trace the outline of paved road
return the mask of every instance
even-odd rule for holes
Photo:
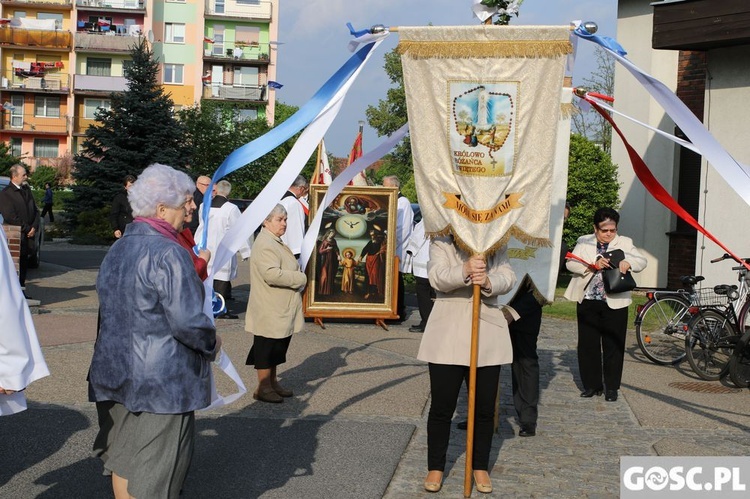
[[[416,316],[387,332],[369,324],[327,324],[325,330],[311,324],[292,341],[289,358],[280,375],[296,396],[280,405],[257,403],[247,395],[228,407],[199,414],[196,452],[183,497],[252,498],[375,498],[458,497],[462,496],[464,433],[457,430],[452,433],[446,482],[440,494],[427,494],[421,486],[425,473],[426,439],[425,424],[429,390],[426,367],[414,359],[421,336],[408,332],[408,325],[417,321]],[[662,455],[750,456],[748,400],[750,393],[721,384],[699,381],[685,369],[660,367],[642,361],[632,334],[629,340],[622,394],[616,403],[580,398],[573,322],[544,318],[539,350],[542,369],[542,395],[538,436],[519,439],[511,401],[508,369],[501,374],[500,430],[493,443],[492,474],[496,492],[490,497],[617,497],[619,492],[619,456]],[[46,246],[45,262],[29,276],[28,290],[43,302],[34,319],[52,375],[33,384],[27,391],[32,406],[25,413],[0,419],[0,497],[99,498],[112,496],[107,479],[101,476],[101,463],[87,456],[97,427],[92,405],[87,402],[85,377],[92,351],[96,317],[95,270],[93,262],[105,249],[80,249],[57,243]],[[253,371],[242,364],[251,342],[240,321],[220,320],[217,325],[227,350],[250,391],[256,387]],[[249,289],[243,275],[237,284],[238,311],[242,313]],[[216,378],[221,392],[228,392],[229,382],[220,375]],[[457,420],[464,418],[465,403],[461,403]]]

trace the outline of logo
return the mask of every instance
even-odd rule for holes
[[[624,499],[653,497],[658,498],[673,497],[688,498],[692,497],[709,498],[713,497],[722,498],[747,497],[747,482],[750,477],[750,457],[662,457],[644,456],[642,457],[622,457],[620,466],[621,476],[620,496]]]

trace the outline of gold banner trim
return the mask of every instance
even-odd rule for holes
[[[466,59],[471,58],[549,58],[572,53],[572,46],[569,41],[555,40],[544,40],[522,41],[517,40],[495,41],[423,41],[401,40],[397,47],[397,52],[415,59],[440,58]]]
[[[489,210],[475,210],[471,208],[454,194],[443,192],[446,201],[443,205],[443,207],[457,211],[459,215],[473,223],[490,223],[504,215],[513,209],[517,209],[524,206],[520,202],[521,193],[513,193],[507,194],[505,199]]]

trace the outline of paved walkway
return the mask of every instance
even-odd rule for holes
[[[422,335],[407,332],[417,316],[387,332],[369,323],[326,323],[326,330],[308,322],[306,330],[292,341],[289,360],[280,374],[284,383],[295,391],[295,397],[277,405],[257,403],[248,395],[227,407],[199,415],[196,452],[183,497],[252,498],[401,498],[462,496],[465,432],[453,431],[445,484],[440,494],[428,494],[422,490],[426,456],[426,419],[429,387],[426,366],[414,358]],[[735,390],[724,384],[700,381],[686,369],[655,366],[640,358],[634,337],[630,334],[621,398],[613,403],[579,397],[574,322],[544,318],[541,337],[542,395],[538,433],[535,438],[518,438],[511,400],[509,370],[501,373],[501,417],[491,459],[495,497],[617,497],[619,493],[619,456],[658,455],[750,455],[749,391]],[[77,270],[45,263],[28,278],[29,293],[43,303],[34,318],[52,376],[35,383],[27,390],[31,405],[25,413],[0,419],[3,450],[0,454],[0,497],[96,498],[112,497],[109,481],[101,475],[101,463],[87,456],[97,428],[94,406],[87,401],[85,378],[92,351],[96,318],[95,269]],[[255,387],[254,372],[243,364],[251,340],[240,321],[219,320],[218,327],[226,348],[251,392]],[[241,279],[235,289],[242,314],[249,287]],[[51,244],[44,251],[77,251],[64,245]],[[230,383],[221,374],[218,378],[219,391],[227,392]],[[695,391],[708,386],[713,392]]]

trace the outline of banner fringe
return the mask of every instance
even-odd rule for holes
[[[501,239],[496,242],[482,254],[487,258],[498,251],[507,244],[511,237],[515,237],[519,241],[529,246],[538,247],[553,247],[552,242],[547,238],[534,237],[519,229],[515,226],[512,226]],[[452,226],[448,225],[443,230],[426,233],[426,237],[431,239],[441,237],[452,236],[456,245],[463,251],[469,254],[474,254],[474,250],[467,245],[456,233]]]
[[[442,58],[466,59],[471,58],[549,58],[572,53],[572,46],[569,41],[557,40],[540,40],[526,41],[522,40],[490,41],[423,41],[401,40],[396,48],[398,53],[415,59]]]
[[[581,113],[581,111],[578,107],[571,103],[561,103],[561,119],[567,120],[571,118],[575,115]]]

